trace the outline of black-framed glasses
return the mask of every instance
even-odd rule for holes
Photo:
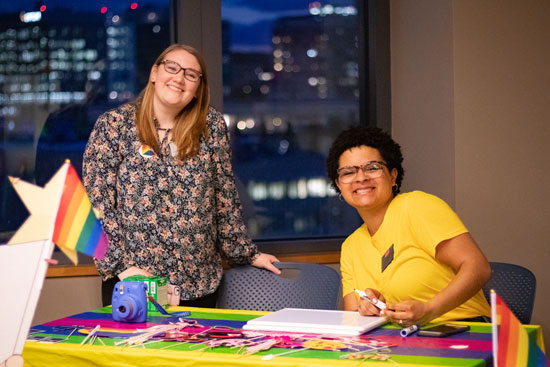
[[[345,184],[350,183],[354,180],[360,168],[364,175],[368,178],[373,179],[382,176],[383,172],[383,167],[388,165],[384,162],[380,161],[370,161],[358,166],[348,166],[342,167],[337,170],[338,177],[338,181]]]
[[[198,82],[202,75],[199,71],[192,69],[188,68],[184,68],[175,61],[168,60],[164,60],[160,62],[162,63],[165,71],[171,74],[178,74],[183,69],[183,74],[186,79],[192,82]]]

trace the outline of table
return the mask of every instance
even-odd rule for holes
[[[491,324],[467,323],[471,327],[470,331],[444,338],[430,338],[413,335],[406,337],[399,336],[399,329],[392,325],[386,325],[356,338],[348,347],[355,348],[356,355],[367,354],[358,350],[365,349],[367,344],[390,345],[386,350],[379,351],[380,356],[389,355],[391,361],[386,362],[348,359],[353,349],[343,348],[341,343],[351,339],[336,339],[320,335],[309,335],[320,343],[336,350],[316,350],[294,345],[294,349],[283,348],[301,340],[278,337],[279,346],[247,356],[245,347],[223,347],[210,348],[202,342],[156,341],[150,344],[134,346],[114,345],[126,339],[106,337],[109,331],[124,332],[131,332],[138,328],[144,328],[177,321],[177,318],[167,317],[155,312],[150,312],[146,324],[126,324],[113,321],[110,306],[35,326],[31,330],[31,335],[43,342],[27,340],[23,354],[26,366],[176,366],[357,366],[392,365],[396,363],[403,366],[492,366]],[[210,334],[211,341],[238,335],[242,326],[249,320],[266,314],[266,312],[174,307],[168,311],[191,310],[191,315],[185,319],[199,324],[186,329],[192,338]],[[99,324],[102,333],[92,344],[79,345],[87,337],[76,330],[90,330]],[[542,331],[540,326],[531,325],[527,327],[530,336],[542,345]],[[293,352],[267,360],[262,360],[263,356],[285,352]],[[56,343],[48,343],[48,338],[57,338],[63,340]],[[255,342],[268,339],[256,337]]]

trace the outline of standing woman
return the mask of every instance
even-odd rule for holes
[[[280,273],[272,263],[277,260],[274,256],[260,253],[247,234],[241,215],[241,208],[231,167],[230,146],[226,124],[220,112],[209,106],[210,97],[205,64],[197,49],[184,45],[172,45],[162,52],[152,67],[147,85],[135,101],[106,112],[97,121],[88,141],[83,160],[83,182],[93,206],[99,214],[110,243],[105,258],[94,261],[103,280],[102,289],[103,305],[110,305],[113,288],[117,281],[136,274],[165,276],[170,283],[181,287],[181,306],[215,307],[217,291],[223,273],[222,255],[233,265],[250,264]]]
[[[336,190],[346,202],[357,210],[364,223],[343,242],[341,253],[341,267],[345,310],[359,310],[361,315],[379,315],[380,311],[371,303],[358,297],[353,289],[363,290],[370,297],[388,303],[384,315],[391,321],[404,326],[452,320],[481,319],[490,315],[490,308],[481,290],[491,273],[490,265],[470,234],[457,216],[447,204],[435,196],[419,191],[399,194],[404,172],[402,165],[403,158],[399,145],[386,133],[375,127],[355,127],[342,132],[332,144],[327,160],[328,176]]]

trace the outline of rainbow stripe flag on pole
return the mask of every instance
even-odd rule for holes
[[[549,361],[535,341],[531,341],[525,328],[513,313],[495,291],[491,289],[492,329],[493,353],[494,362],[494,367],[550,367]]]
[[[57,244],[73,263],[78,264],[77,251],[100,259],[104,257],[108,245],[108,241],[100,222],[96,216],[80,179],[74,168],[67,160],[43,188],[16,178],[10,177],[10,181],[31,214],[10,240],[8,244],[15,244],[43,240],[49,240]]]
[[[100,223],[94,212],[89,199],[75,169],[69,162],[68,167],[62,194],[56,217],[54,230],[52,241],[62,248],[66,249],[75,250],[97,258],[103,258],[108,245],[108,241]]]

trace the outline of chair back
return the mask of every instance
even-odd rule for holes
[[[491,277],[483,288],[484,295],[490,303],[490,290],[493,289],[506,304],[522,324],[530,324],[535,297],[536,285],[536,277],[529,269],[515,264],[495,262],[490,262],[492,273]]]
[[[218,296],[217,308],[271,311],[275,311],[285,308],[302,308],[335,310],[338,304],[340,285],[340,275],[336,270],[324,265],[308,263],[286,262],[278,262],[273,264],[282,271],[282,275],[277,275],[266,269],[261,269],[251,266],[243,266],[230,269],[224,273]]]

